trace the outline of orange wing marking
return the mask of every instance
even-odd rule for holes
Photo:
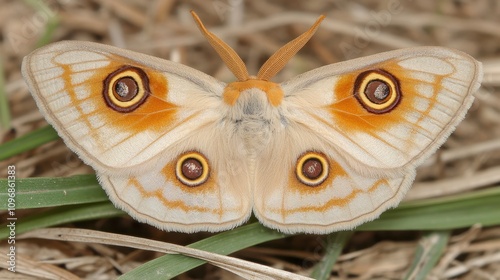
[[[166,164],[161,171],[162,174],[168,182],[170,182],[183,191],[193,194],[201,194],[207,192],[213,193],[219,191],[216,185],[214,175],[213,167],[208,162],[209,168],[209,172],[208,177],[205,182],[197,186],[188,186],[179,181],[176,174],[176,167],[177,159]]]
[[[184,201],[180,200],[170,200],[166,199],[161,190],[161,187],[153,191],[146,191],[145,189],[135,177],[131,177],[133,178],[129,179],[128,185],[136,188],[141,194],[142,198],[149,198],[153,197],[158,199],[165,207],[172,209],[178,209],[182,210],[186,212],[194,211],[203,212],[208,212],[216,214],[222,217],[222,209],[218,208],[212,209],[206,207],[194,206],[187,205]]]
[[[96,72],[93,76],[78,84],[71,84],[71,75],[75,73],[71,70],[71,66],[53,62],[63,69],[62,77],[64,82],[64,88],[67,92],[73,105],[80,115],[79,120],[83,121],[89,128],[93,127],[89,118],[92,115],[97,115],[103,119],[102,122],[107,125],[112,125],[118,127],[124,131],[130,132],[133,135],[148,130],[152,130],[158,132],[165,131],[167,126],[173,125],[178,107],[174,104],[167,101],[168,93],[168,82],[165,76],[161,73],[150,71],[140,65],[135,65],[125,58],[117,56],[114,56],[109,59],[110,63],[109,66],[94,70],[88,70]],[[150,89],[152,94],[145,103],[134,111],[129,113],[123,113],[117,112],[108,107],[101,98],[95,98],[103,93],[103,79],[113,71],[126,64],[132,65],[142,68],[148,75]],[[90,92],[89,97],[79,100],[75,91],[76,86],[83,85],[87,85],[87,87]],[[96,109],[89,113],[85,113],[80,105],[89,100]],[[99,134],[97,131],[100,127],[96,127],[92,135],[97,138]]]
[[[336,84],[333,90],[336,102],[331,104],[328,108],[334,120],[339,120],[335,123],[340,127],[339,131],[363,131],[375,137],[377,132],[384,131],[390,133],[387,129],[392,126],[406,122],[413,126],[418,126],[419,130],[413,129],[411,131],[412,135],[408,136],[407,139],[414,139],[416,133],[421,133],[424,137],[430,139],[431,131],[421,125],[422,121],[425,119],[435,120],[437,123],[441,122],[430,115],[430,113],[438,102],[437,97],[439,92],[442,88],[441,81],[449,76],[437,77],[439,78],[436,82],[431,84],[433,87],[433,95],[428,98],[430,104],[425,111],[419,112],[420,116],[414,123],[405,119],[404,114],[415,110],[416,97],[421,96],[415,86],[424,82],[417,79],[414,83],[410,77],[410,73],[394,63],[387,63],[381,67],[388,70],[393,73],[400,73],[400,76],[408,77],[405,81],[401,83],[402,101],[399,105],[390,112],[385,114],[368,114],[352,95],[355,80],[358,74],[366,70],[364,69],[352,74],[342,76]],[[414,143],[405,139],[399,138],[409,145],[415,145]],[[395,147],[390,143],[384,141],[387,145]]]
[[[241,92],[249,89],[256,88],[261,90],[266,93],[269,103],[276,107],[281,104],[284,96],[284,93],[279,84],[273,82],[262,80],[254,79],[250,79],[245,81],[238,81],[228,84],[224,90],[223,95],[224,102],[229,105],[233,106],[236,102]]]
[[[380,186],[385,185],[389,185],[388,179],[379,179],[366,191],[358,189],[353,190],[350,194],[343,198],[333,198],[329,200],[323,205],[317,205],[300,207],[292,209],[286,210],[282,207],[281,209],[283,217],[292,214],[299,212],[326,212],[330,209],[334,207],[344,207],[350,203],[354,199],[359,195],[365,193],[370,193],[377,190]],[[393,199],[391,197],[386,200]]]
[[[316,186],[308,186],[300,182],[296,174],[295,167],[290,173],[288,183],[289,181],[290,190],[304,194],[315,193],[323,191],[330,186],[335,178],[342,176],[348,176],[347,172],[343,169],[341,165],[334,161],[328,158],[329,165],[328,176],[325,181],[320,184]]]

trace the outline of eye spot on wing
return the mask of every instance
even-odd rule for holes
[[[135,110],[144,103],[151,93],[149,86],[149,81],[148,77],[144,71],[138,67],[124,66],[109,74],[104,80],[103,95],[106,103],[109,107],[118,112],[128,113]]]
[[[181,172],[183,176],[184,177],[190,180],[195,180],[201,177],[203,173],[204,169],[204,167],[202,163],[198,160],[194,158],[189,158],[187,159],[181,163]]]
[[[175,185],[181,191],[189,193],[212,193],[217,192],[217,184],[221,184],[220,179],[217,175],[217,171],[211,164],[205,155],[197,151],[189,151],[182,154],[169,162],[161,169],[161,173],[165,180]]]
[[[362,72],[356,79],[354,89],[354,95],[362,106],[371,113],[378,114],[382,114],[387,113],[394,109],[399,103],[402,95],[398,80],[391,73],[379,69]]]
[[[196,187],[201,185],[206,182],[208,178],[210,173],[208,160],[200,153],[196,152],[189,152],[184,154],[177,159],[176,168],[176,176],[179,181],[183,184],[189,187]]]
[[[319,159],[313,158],[305,161],[302,167],[302,174],[308,178],[311,179],[315,179],[319,178],[322,174],[324,169],[322,163]]]
[[[114,55],[110,55],[108,67],[89,70],[94,75],[86,81],[84,86],[86,91],[90,93],[88,99],[95,103],[96,110],[88,115],[83,115],[87,119],[98,116],[104,124],[118,130],[131,135],[139,134],[147,131],[160,133],[168,129],[170,125],[174,124],[177,117],[178,107],[170,101],[170,81],[165,73],[136,63],[124,57]],[[81,102],[77,93],[73,90],[70,94],[74,103]],[[72,72],[68,69],[64,72],[68,74]]]
[[[329,107],[329,111],[336,124],[344,131],[351,133],[356,132],[361,132],[375,135],[382,130],[387,130],[401,123],[407,113],[414,111],[415,102],[415,98],[422,95],[416,87],[422,83],[417,83],[411,80],[410,73],[393,62],[390,61],[375,68],[365,69],[355,72],[342,75],[334,85],[333,90],[334,101]],[[390,74],[381,74],[381,72]]]
[[[290,190],[305,194],[314,193],[318,193],[323,191],[331,186],[332,182],[340,177],[348,177],[348,175],[344,168],[336,161],[330,158],[321,152],[313,151],[306,151],[298,157],[296,164],[290,173],[288,182],[290,187]]]
[[[312,187],[318,186],[326,180],[329,174],[329,164],[326,156],[320,153],[314,152],[305,152],[297,161],[295,173],[298,180],[303,184],[307,186]]]
[[[113,87],[113,93],[118,100],[123,101],[128,101],[132,100],[136,95],[137,97],[138,91],[139,91],[137,82],[134,79],[130,77],[125,77],[116,81]]]

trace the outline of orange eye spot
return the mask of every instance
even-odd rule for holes
[[[114,97],[118,100],[122,102],[126,102],[132,100],[138,94],[139,90],[138,86],[134,79],[130,77],[124,77],[119,79],[114,83],[113,87],[113,91]]]
[[[195,187],[200,185],[206,182],[209,176],[209,165],[207,160],[202,154],[195,152],[190,152],[183,155],[177,160],[176,169],[176,176],[180,182],[189,187]]]
[[[401,93],[399,83],[395,77],[389,73],[382,70],[370,70],[362,73],[356,78],[354,89],[354,95],[362,106],[368,111],[375,114],[381,114],[389,112],[397,106],[401,98]]]
[[[308,152],[303,155],[297,160],[296,171],[296,175],[299,181],[304,184],[312,187],[317,186],[324,182],[327,178],[329,174],[329,164],[327,158],[322,154],[314,152]]]
[[[130,66],[124,66],[108,75],[104,81],[103,95],[107,105],[115,111],[127,113],[133,111],[146,101],[150,93],[148,76],[146,74],[142,69]]]

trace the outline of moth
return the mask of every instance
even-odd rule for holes
[[[384,211],[398,204],[413,183],[417,166],[438,149],[464,117],[473,100],[473,93],[479,88],[482,77],[482,64],[463,52],[441,47],[418,47],[387,52],[320,67],[279,84],[271,80],[314,34],[324,17],[320,17],[310,29],[281,48],[266,61],[255,76],[249,74],[242,60],[233,49],[205,28],[197,15],[192,13],[198,27],[238,80],[227,84],[187,66],[158,58],[102,44],[72,41],[57,42],[34,51],[23,59],[22,74],[41,112],[70,148],[95,169],[100,183],[113,203],[136,219],[164,230],[186,232],[228,230],[246,222],[253,213],[263,225],[287,233],[328,233],[352,228],[376,218]]]

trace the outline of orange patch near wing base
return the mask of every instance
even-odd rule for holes
[[[400,82],[400,89],[402,94],[400,103],[395,108],[388,112],[379,114],[375,114],[367,111],[359,102],[354,95],[354,87],[356,79],[359,74],[370,69],[363,69],[351,74],[347,74],[341,77],[336,84],[333,90],[334,97],[335,102],[329,108],[333,118],[343,131],[362,131],[372,134],[394,125],[400,124],[404,119],[404,114],[413,111],[414,98],[419,95],[414,83],[409,80],[404,79],[404,77],[409,77],[409,73],[399,66],[394,62],[389,62],[378,67],[399,78]]]
[[[310,193],[315,193],[320,192],[325,190],[323,189],[330,187],[334,179],[341,176],[346,176],[348,175],[341,165],[335,161],[327,157],[329,165],[328,176],[321,184],[314,186],[310,186],[306,185],[297,178],[296,169],[295,165],[290,173],[288,183],[291,190],[306,195]]]
[[[58,65],[64,69],[63,78],[65,82],[65,90],[68,92],[72,102],[86,120],[87,124],[89,116],[94,114],[103,119],[103,123],[114,126],[123,130],[134,134],[143,132],[148,130],[152,130],[157,132],[162,131],[175,120],[177,106],[167,101],[168,97],[168,82],[164,74],[149,69],[122,57],[116,56],[111,56],[109,65],[93,71],[95,74],[81,84],[72,84],[70,75],[75,74],[69,65]],[[145,71],[148,77],[151,94],[144,103],[132,112],[118,112],[107,106],[103,96],[104,81],[109,74],[125,65],[128,65],[140,68]],[[75,92],[75,87],[82,85],[87,86],[90,91],[90,97],[79,101]],[[79,108],[81,103],[90,101],[96,110],[86,114]]]
[[[232,106],[235,104],[241,92],[250,89],[255,88],[260,90],[266,93],[269,102],[275,107],[281,104],[282,100],[284,96],[284,93],[279,84],[273,82],[262,80],[252,79],[248,79],[250,80],[233,82],[227,85],[223,93],[223,98],[225,103]]]
[[[216,186],[213,169],[211,170],[205,182],[198,186],[188,186],[184,184],[177,178],[176,173],[176,161],[178,160],[174,160],[165,165],[165,166],[161,171],[162,175],[164,176],[167,181],[172,183],[181,190],[188,193],[197,194],[201,194],[205,192],[216,192],[220,191],[216,188]],[[212,166],[209,168],[212,169]]]

